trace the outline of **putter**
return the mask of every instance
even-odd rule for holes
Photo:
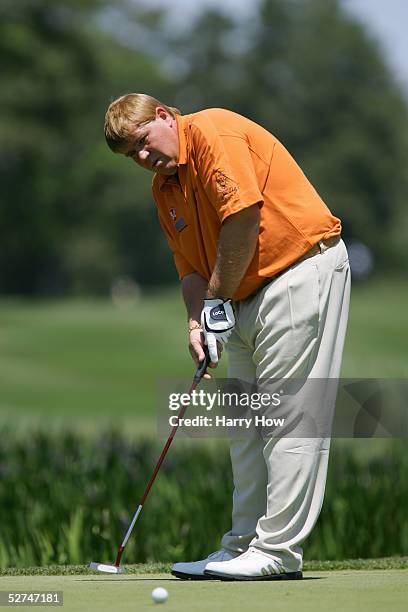
[[[183,417],[188,406],[182,406],[177,416],[178,418],[177,422],[174,426],[158,460],[152,475],[140,500],[139,504],[123,540],[118,549],[116,560],[114,565],[92,562],[88,565],[90,569],[105,573],[119,574],[125,572],[124,568],[120,565],[123,552],[137,520],[143,507],[145,501],[154,482],[162,464],[179,426],[179,420]],[[205,358],[200,362],[193,379],[192,384],[188,393],[190,395],[197,387],[211,361],[209,355],[208,349],[205,345],[204,349],[205,353]]]

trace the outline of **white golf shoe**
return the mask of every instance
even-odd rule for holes
[[[294,580],[302,579],[302,571],[288,571],[283,565],[266,553],[254,547],[250,547],[246,552],[231,560],[220,563],[214,560],[208,563],[204,571],[204,575],[214,578],[225,580]]]
[[[205,559],[193,562],[180,562],[173,565],[171,573],[175,576],[182,579],[205,580],[213,579],[211,575],[204,575],[204,571],[209,562],[215,561],[217,566],[218,566],[235,558],[239,553],[235,554],[222,549],[213,553],[212,553]]]

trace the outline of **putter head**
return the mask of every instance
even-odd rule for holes
[[[120,566],[104,564],[100,563],[91,562],[89,565],[89,569],[90,569],[104,573],[118,574],[123,573],[125,572],[124,568],[120,567]]]

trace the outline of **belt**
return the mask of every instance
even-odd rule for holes
[[[258,293],[258,291],[262,290],[265,286],[280,276],[293,266],[316,255],[320,253],[322,254],[328,249],[334,246],[339,243],[342,236],[338,235],[330,238],[326,240],[321,240],[303,255],[298,259],[296,260],[286,268],[282,270],[272,277],[266,278],[264,282],[254,293]]]
[[[340,241],[341,237],[338,235],[330,238],[326,240],[321,240],[302,256],[292,264],[289,267],[303,261],[320,253],[322,254],[326,250],[336,245]],[[282,272],[278,273],[281,274]]]

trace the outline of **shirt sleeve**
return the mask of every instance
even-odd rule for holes
[[[191,124],[193,155],[197,173],[208,198],[216,210],[221,223],[230,215],[258,203],[263,203],[263,197],[259,187],[249,147],[244,135],[220,135],[211,121],[207,120],[204,125]]]

